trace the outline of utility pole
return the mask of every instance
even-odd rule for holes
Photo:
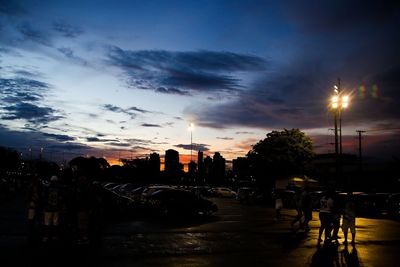
[[[341,111],[342,107],[340,106],[337,110],[339,118],[339,154],[341,157],[342,153],[342,113]],[[341,91],[340,78],[338,78],[338,82],[337,87],[339,97],[341,97]]]
[[[359,150],[359,167],[361,173],[362,171],[362,134],[366,132],[367,131],[361,130],[356,130],[356,131],[358,134]]]

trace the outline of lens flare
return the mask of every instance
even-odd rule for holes
[[[379,88],[377,84],[374,84],[372,87],[371,96],[374,98],[378,98],[379,96]]]
[[[366,86],[363,84],[359,86],[359,91],[358,89],[359,96],[362,100],[363,99],[366,97]]]

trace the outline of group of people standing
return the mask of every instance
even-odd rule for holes
[[[320,209],[319,216],[321,224],[319,231],[318,240],[319,245],[322,241],[322,236],[325,232],[325,238],[324,243],[328,243],[332,241],[332,240],[337,241],[340,226],[342,226],[342,230],[344,235],[344,244],[347,245],[348,243],[348,230],[350,229],[352,235],[352,239],[351,244],[354,245],[356,232],[355,231],[355,223],[356,217],[355,204],[352,192],[348,192],[344,203],[340,203],[339,199],[337,195],[334,190],[327,190],[326,194],[321,198],[320,203]],[[340,225],[342,214],[343,216],[342,221],[342,225]]]
[[[92,184],[86,176],[79,176],[76,180],[71,177],[62,177],[62,179],[55,175],[51,176],[50,179],[41,179],[36,174],[32,179],[28,192],[28,210],[27,214],[28,226],[28,240],[32,243],[40,239],[44,243],[52,241],[57,241],[61,238],[69,238],[70,240],[73,235],[78,243],[88,243],[93,220],[99,215],[99,199]]]
[[[352,193],[348,192],[345,199],[339,200],[338,196],[334,190],[328,189],[319,201],[320,206],[319,209],[319,213],[320,225],[318,237],[318,246],[322,241],[322,235],[325,234],[324,243],[328,243],[332,241],[336,241],[339,239],[338,234],[341,227],[344,235],[344,244],[348,245],[348,231],[350,230],[352,237],[351,244],[355,245],[355,223],[356,215],[354,198]],[[298,187],[295,191],[294,200],[296,211],[296,216],[291,222],[291,230],[295,232],[302,228],[306,233],[310,231],[309,223],[312,219],[312,213],[314,206],[312,198],[307,186],[302,189]]]

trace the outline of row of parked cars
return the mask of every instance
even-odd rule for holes
[[[391,218],[400,219],[400,193],[376,193],[354,192],[353,194],[356,205],[357,216],[368,217],[378,217],[387,216]],[[285,189],[278,190],[273,193],[263,191],[258,188],[250,187],[242,187],[238,189],[237,198],[241,203],[249,204],[262,203],[272,203],[274,193],[280,195],[282,199],[285,208],[295,208],[295,191],[291,190],[283,190]],[[311,191],[310,194],[313,210],[318,211],[320,207],[320,200],[324,194],[324,191]],[[337,200],[340,207],[343,207],[348,193],[337,191]]]
[[[107,202],[115,203],[115,208],[124,213],[138,213],[142,214],[145,213],[154,215],[171,216],[194,216],[201,215],[205,216],[210,215],[218,210],[217,206],[211,201],[205,198],[191,188],[171,185],[153,185],[139,186],[129,183],[124,184],[114,183],[103,183],[99,185],[104,189],[104,193]]]
[[[179,186],[159,184],[140,186],[129,183],[101,183],[100,185],[104,190],[109,203],[116,203],[114,208],[122,211],[120,212],[151,212],[152,214],[181,216],[180,215],[211,215],[219,209],[213,202],[205,198],[216,197],[233,198],[244,204],[269,204],[273,203],[273,193],[264,191],[258,188],[252,187],[241,187],[236,191],[226,187],[196,186]],[[395,194],[385,193],[375,193],[353,192],[356,203],[356,208],[357,216],[368,217],[375,217],[388,216],[392,218],[400,219],[400,193]],[[295,200],[294,202],[295,191],[291,190],[278,190],[275,194],[277,193],[282,197],[284,208],[295,208]],[[317,211],[320,206],[320,200],[325,192],[322,191],[310,191],[313,209]],[[343,205],[346,198],[346,193],[341,192],[337,192],[337,197],[339,205]]]

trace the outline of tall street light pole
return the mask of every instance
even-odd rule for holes
[[[341,91],[340,84],[340,79],[338,79],[338,84],[334,86],[334,94],[331,98],[331,109],[332,109],[334,113],[335,143],[335,147],[336,167],[336,171],[338,174],[339,166],[339,153],[341,156],[342,152],[342,120],[341,118],[342,110],[347,108],[349,104],[349,96],[347,95],[343,95]],[[338,133],[338,118],[339,120],[339,136]]]
[[[190,135],[191,139],[191,155],[190,160],[192,163],[192,154],[193,146],[192,137],[192,133],[194,128],[194,124],[192,123],[190,123],[189,126]]]

